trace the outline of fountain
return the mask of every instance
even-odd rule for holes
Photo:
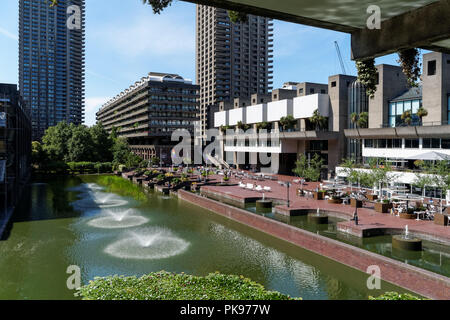
[[[80,207],[85,209],[94,208],[110,208],[124,206],[128,204],[128,201],[120,198],[120,197],[114,194],[99,192],[90,192],[82,196],[80,200],[75,201],[73,204],[76,207]]]
[[[125,210],[119,208],[115,209],[110,209],[102,211],[104,215],[96,218],[89,221],[88,224],[93,227],[106,229],[110,229],[127,228],[139,226],[149,222],[149,219],[140,215],[138,211],[132,208]]]
[[[308,216],[308,220],[313,223],[318,224],[328,224],[328,216],[325,214],[320,212],[320,208],[317,208],[317,209],[316,213],[309,213]]]
[[[189,246],[189,243],[182,239],[174,235],[168,229],[156,227],[150,227],[127,233],[122,239],[112,244],[105,248],[104,252],[112,256],[123,259],[156,260],[163,259],[178,255],[186,251]]]
[[[397,249],[409,251],[422,251],[422,240],[415,238],[411,237],[409,232],[409,228],[406,224],[403,235],[396,235],[392,237],[392,247],[393,249]]]
[[[259,213],[270,213],[272,212],[273,202],[272,200],[266,200],[264,193],[263,196],[262,200],[257,200],[256,203],[256,212]]]

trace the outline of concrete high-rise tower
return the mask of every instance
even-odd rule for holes
[[[19,0],[19,84],[20,92],[31,112],[33,135],[34,140],[41,138],[47,128],[56,124],[61,121],[66,121],[70,123],[81,124],[84,120],[84,96],[85,86],[84,65],[85,47],[84,43],[85,23],[85,0],[59,0],[57,6],[50,7],[51,1],[43,0]]]
[[[196,71],[197,83],[200,87],[200,114],[201,134],[203,138],[208,125],[209,119],[220,102],[232,102],[234,98],[249,97],[253,94],[266,94],[272,89],[273,37],[273,24],[272,19],[250,15],[247,22],[232,23],[228,16],[227,10],[203,5],[197,5],[196,14]]]

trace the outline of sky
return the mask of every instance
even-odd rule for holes
[[[195,4],[177,1],[159,15],[154,15],[150,6],[142,4],[142,0],[86,0],[86,94],[85,125],[95,125],[95,114],[101,105],[128,87],[151,71],[158,72],[176,73],[195,82]],[[347,74],[356,75],[354,63],[350,58],[350,35],[276,20],[274,24],[274,88],[279,88],[287,81],[328,83],[328,77],[342,72],[335,47],[334,40],[339,43]],[[0,83],[18,83],[18,0],[0,0]],[[376,60],[377,63],[397,64],[397,55],[389,55]]]

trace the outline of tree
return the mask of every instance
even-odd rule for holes
[[[280,125],[282,126],[283,130],[289,130],[294,128],[297,122],[293,116],[291,115],[287,115],[289,116],[283,117],[280,120]]]
[[[293,169],[293,173],[300,177],[301,177],[309,181],[315,182],[320,180],[321,172],[322,167],[324,162],[322,158],[317,154],[314,155],[313,158],[308,161],[307,157],[303,153],[296,163],[296,168]]]
[[[257,130],[269,130],[267,129],[271,128],[271,124],[267,122],[261,122],[256,125]]]
[[[35,165],[39,167],[47,161],[47,157],[46,152],[45,152],[41,143],[37,141],[33,141],[32,144],[32,164]]]
[[[91,137],[87,127],[79,125],[71,127],[71,133],[70,137],[67,142],[67,153],[64,157],[64,161],[69,162],[80,162],[85,161],[92,160],[93,154],[93,145]]]
[[[89,128],[89,132],[91,137],[92,145],[92,161],[97,162],[111,162],[113,159],[112,150],[111,150],[114,143],[113,132],[110,136],[101,123],[99,123]],[[117,134],[113,131],[115,136]]]
[[[328,118],[323,116],[320,114],[318,109],[316,109],[313,114],[313,115],[309,120],[315,127],[316,130],[324,129],[325,128],[327,124]]]
[[[113,157],[113,162],[117,165],[122,164],[126,164],[128,157],[131,152],[131,151],[127,142],[127,141],[121,138],[117,138],[114,142],[112,149]]]
[[[368,126],[368,116],[369,116],[368,112],[363,112],[361,113],[360,114],[357,123],[360,128],[367,128]]]
[[[69,126],[66,121],[61,121],[56,126],[50,127],[45,131],[45,134],[42,139],[43,149],[46,153],[51,161],[64,161],[65,157],[68,153],[67,143],[71,137],[71,132],[74,125],[72,124]]]

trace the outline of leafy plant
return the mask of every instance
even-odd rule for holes
[[[183,274],[176,274],[163,271],[146,275],[140,278],[132,277],[117,276],[101,278],[96,278],[87,285],[78,289],[77,294],[86,300],[294,300],[290,296],[274,291],[268,291],[261,285],[243,276],[225,275],[218,273],[210,274],[205,277],[201,277]]]
[[[417,112],[417,116],[419,117],[421,125],[422,123],[423,125],[423,118],[427,116],[428,116],[428,111],[422,107],[420,107]]]
[[[378,297],[373,297],[371,296],[370,295],[369,300],[425,300],[407,293],[401,294],[400,294],[396,292],[387,292],[382,295]]]
[[[357,123],[360,128],[367,128],[368,126],[368,118],[369,116],[368,112],[363,112],[361,113],[360,114]]]
[[[358,73],[358,81],[366,87],[366,92],[368,97],[372,99],[374,96],[377,89],[377,70],[375,66],[375,59],[367,59],[369,60],[356,61],[356,66]]]
[[[399,57],[398,61],[400,64],[407,79],[408,85],[411,87],[418,87],[418,81],[420,77],[421,73],[420,52],[417,48],[412,48],[408,49],[402,50],[398,52]]]
[[[148,4],[152,6],[153,11],[155,14],[159,14],[166,8],[171,5],[172,1],[173,0],[142,0],[144,4]]]
[[[405,110],[401,116],[402,121],[407,125],[411,125],[412,121],[412,114],[411,110],[406,110],[406,112]]]
[[[244,23],[248,22],[248,16],[246,13],[237,11],[228,10],[228,15],[232,23],[235,24],[239,22],[243,22]]]
[[[296,168],[293,169],[293,173],[300,177],[301,177],[309,181],[315,182],[320,180],[321,171],[324,161],[318,154],[315,154],[313,158],[308,161],[307,157],[302,154],[296,163]]]
[[[287,115],[289,116],[283,117],[280,120],[280,125],[282,126],[283,130],[289,130],[294,128],[297,122],[293,116],[291,115]]]
[[[316,130],[324,129],[326,127],[328,120],[328,118],[323,116],[320,114],[318,109],[316,109],[313,114],[313,116],[308,120],[315,126]]]

